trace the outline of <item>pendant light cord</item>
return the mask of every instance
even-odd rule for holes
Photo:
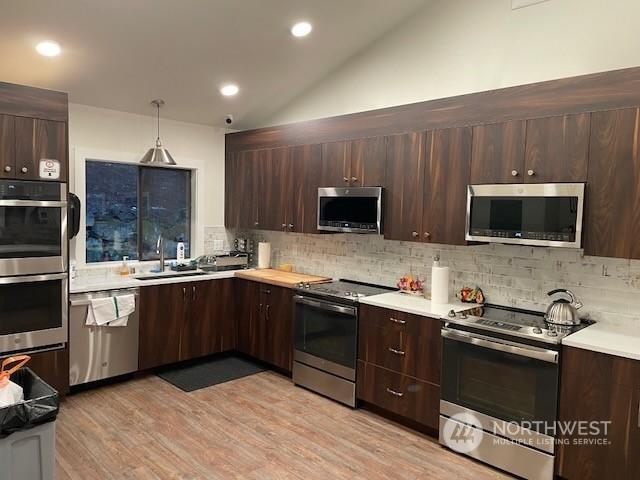
[[[160,130],[159,113],[160,107],[159,102],[157,105],[156,103],[157,111],[157,133],[156,146],[160,146],[161,145],[160,138]]]

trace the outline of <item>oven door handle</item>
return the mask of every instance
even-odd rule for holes
[[[441,328],[441,337],[470,344],[481,347],[512,354],[526,357],[556,364],[558,363],[558,352],[537,347],[521,345],[506,341],[496,341],[492,338],[480,335],[463,332],[446,328]]]
[[[67,201],[48,201],[26,200],[0,200],[0,207],[49,207],[62,208],[67,207]]]
[[[67,273],[60,273],[56,274],[36,275],[15,276],[11,277],[0,277],[0,284],[32,283],[66,279],[68,275]]]
[[[330,303],[301,296],[302,295],[295,295],[293,298],[296,303],[307,305],[318,308],[323,310],[335,312],[349,315],[354,316],[356,315],[356,309],[353,307],[343,306]]]

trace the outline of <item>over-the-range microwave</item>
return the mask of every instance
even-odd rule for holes
[[[382,234],[382,221],[383,191],[382,187],[332,187],[330,188],[318,188],[317,229],[321,231]]]
[[[581,244],[585,183],[558,183],[556,184],[514,184],[492,185],[468,185],[466,228],[466,240],[472,241],[557,247],[580,248]]]

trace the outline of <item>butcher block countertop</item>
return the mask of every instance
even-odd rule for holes
[[[325,283],[331,281],[332,278],[304,274],[300,273],[282,271],[273,269],[253,269],[255,270],[235,271],[235,277],[245,279],[287,288],[292,288],[301,282],[306,283]]]

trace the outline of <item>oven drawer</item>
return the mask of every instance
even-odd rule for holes
[[[438,386],[421,380],[394,372],[362,361],[358,361],[357,388],[357,398],[409,419],[410,419],[434,429],[438,429],[440,390]]]
[[[397,332],[404,332],[408,334],[423,336],[429,339],[440,339],[440,330],[441,326],[439,320],[383,308],[362,304],[359,308],[359,317],[360,325],[367,324],[373,326],[387,329],[391,329]]]
[[[434,339],[425,335],[414,335],[397,331],[397,328],[381,328],[364,322],[360,324],[359,341],[359,359],[394,371],[402,374],[411,376],[440,385],[441,349],[441,338]],[[428,318],[422,321],[430,321]]]

